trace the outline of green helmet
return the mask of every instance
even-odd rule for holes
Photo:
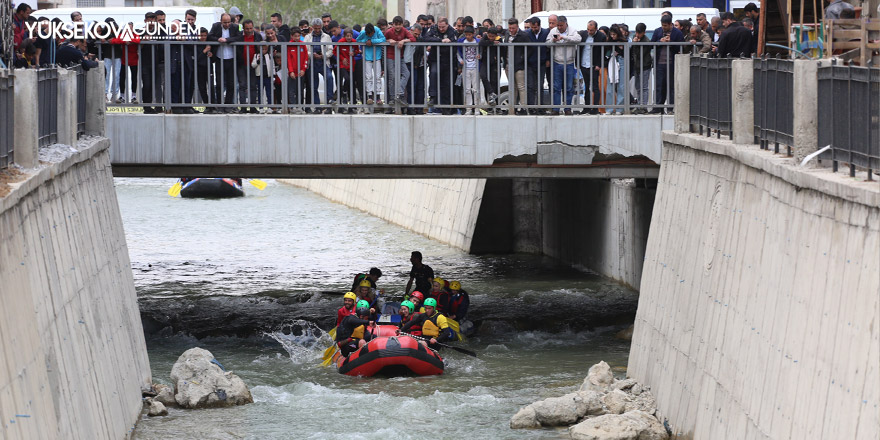
[[[401,302],[401,307],[408,307],[408,308],[411,314],[414,311],[415,307],[415,306],[412,302],[407,300],[408,301],[405,301]]]
[[[359,300],[356,305],[356,313],[360,316],[369,315],[370,311],[370,307],[369,303],[365,300]]]
[[[426,307],[435,307],[436,309],[437,303],[436,299],[432,298],[429,298],[425,300],[424,305]]]

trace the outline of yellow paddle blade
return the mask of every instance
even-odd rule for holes
[[[168,191],[168,195],[172,197],[176,197],[180,194],[182,187],[180,181],[177,181]]]
[[[336,336],[336,327],[335,327],[329,331],[328,334],[328,335],[330,338],[335,340]]]
[[[336,348],[336,344],[334,344],[329,347],[323,352],[322,359],[327,359],[332,356]]]
[[[322,367],[325,367],[330,365],[336,357],[336,356],[331,355],[331,356],[324,360],[321,364]],[[335,344],[332,348],[334,349],[336,348]]]
[[[249,183],[251,184],[255,187],[262,191],[263,190],[267,187],[267,183],[261,180],[257,179],[249,179]]]

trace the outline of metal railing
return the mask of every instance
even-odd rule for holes
[[[14,160],[14,88],[14,77],[9,74],[12,71],[4,70],[0,72],[0,169],[8,167]]]
[[[38,109],[38,146],[43,147],[57,142],[58,128],[58,117],[57,113],[58,109],[58,71],[54,68],[47,68],[45,69],[39,69],[37,73]]]
[[[786,152],[787,156],[792,156],[794,113],[793,107],[794,79],[794,61],[779,59],[755,59],[753,69],[754,77],[754,123],[755,143],[759,144],[762,149],[769,149],[769,144],[774,144],[774,153],[779,153],[781,144],[786,145]]]
[[[143,108],[145,113],[191,113],[204,106],[206,113],[364,113],[383,112],[399,114],[518,113],[542,114],[578,111],[584,113],[614,112],[624,114],[671,111],[674,103],[674,54],[690,43],[638,43],[628,42],[563,44],[527,43],[496,43],[484,45],[470,43],[410,42],[401,48],[384,44],[373,46],[348,42],[272,42],[223,44],[209,41],[144,41],[125,44],[123,50],[113,50],[112,44],[99,44],[97,58],[121,57],[126,79],[120,88],[128,91],[115,106]],[[266,55],[280,53],[279,59]],[[588,53],[590,62],[583,63]]]
[[[87,77],[86,72],[81,65],[77,65],[69,68],[76,73],[76,83],[75,87],[76,93],[76,119],[77,123],[76,132],[78,137],[85,133],[86,120],[87,98],[86,79]]]
[[[711,137],[713,129],[719,139],[723,132],[732,139],[732,129],[731,58],[710,58],[703,56],[691,56],[690,61],[690,92],[689,96],[690,112],[689,123],[692,127],[696,126],[699,133]]]
[[[819,115],[818,136],[819,146],[831,145],[830,153],[825,153],[822,158],[831,160],[833,171],[837,171],[841,162],[848,164],[850,176],[854,177],[857,167],[867,170],[869,180],[873,180],[873,173],[880,168],[880,102],[880,69],[863,67],[835,65],[833,61],[830,65],[821,65],[818,70],[818,109]]]

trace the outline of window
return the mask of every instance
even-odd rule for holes
[[[105,7],[105,0],[76,0],[76,6],[79,7]]]
[[[154,1],[152,0],[125,0],[125,7],[150,7],[154,6]]]

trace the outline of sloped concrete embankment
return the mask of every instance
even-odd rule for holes
[[[800,167],[755,146],[738,146],[693,135],[666,133],[662,165],[649,239],[627,375],[651,386],[661,411],[678,437],[704,439],[823,438],[880,439],[880,238],[880,189],[876,182],[858,182],[842,173]]]
[[[76,147],[59,147],[60,155],[45,157],[40,168],[25,171],[28,180],[14,184],[12,192],[0,200],[0,439],[119,439],[128,437],[142,409],[141,390],[152,382],[121,217],[113,185],[107,138],[90,138]]]

